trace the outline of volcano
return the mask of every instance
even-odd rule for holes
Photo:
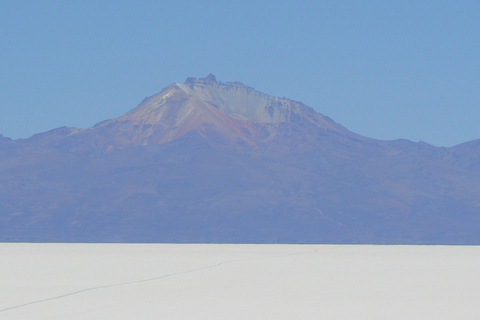
[[[120,117],[107,120],[87,129],[62,127],[21,140],[0,138],[0,241],[65,242],[175,242],[290,243],[480,244],[480,141],[474,141],[449,148],[438,148],[422,142],[416,143],[406,140],[381,141],[356,134],[300,102],[264,94],[239,82],[218,82],[213,74],[202,79],[189,78],[183,83],[173,83],[157,94],[147,98],[138,106]]]
[[[215,76],[210,75],[205,78],[197,79],[189,77],[185,83],[175,83],[167,87],[158,94],[146,99],[137,107],[119,118],[109,120],[96,125],[95,129],[104,129],[110,132],[112,137],[117,137],[117,144],[121,146],[162,144],[176,140],[193,130],[202,137],[212,142],[228,145],[244,145],[252,147],[267,144],[279,133],[278,127],[282,124],[292,123],[307,125],[342,134],[347,134],[347,130],[302,103],[266,95],[238,82],[221,83],[216,81]],[[118,135],[122,130],[124,135]]]

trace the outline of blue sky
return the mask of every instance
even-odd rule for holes
[[[5,1],[0,1],[0,133],[11,138],[23,138],[61,126],[88,127],[103,120],[121,115],[172,82],[183,82],[188,76],[201,77],[213,72],[219,81],[240,81],[266,93],[301,101],[357,133],[379,139],[406,138],[415,141],[421,140],[439,146],[448,146],[480,138],[480,2],[472,1],[142,1]]]

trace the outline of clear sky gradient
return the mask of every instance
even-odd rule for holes
[[[449,146],[480,138],[480,2],[475,1],[136,1],[20,1],[0,1],[0,133],[11,138],[23,138],[61,126],[88,127],[108,118],[117,117],[136,106],[144,97],[153,95],[172,82],[183,82],[188,76],[201,77],[214,73],[219,81],[240,81],[266,93],[301,101],[353,131],[363,135],[379,139],[405,138],[415,141],[421,140],[439,146]]]

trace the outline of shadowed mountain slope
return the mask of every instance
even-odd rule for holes
[[[218,242],[303,243],[434,243],[467,244],[480,243],[480,143],[475,141],[450,148],[441,148],[405,140],[381,141],[357,135],[301,103],[264,94],[237,82],[218,83],[213,75],[200,79],[190,78],[184,83],[174,83],[122,116],[102,122],[89,129],[60,128],[22,140],[0,139],[0,241]]]

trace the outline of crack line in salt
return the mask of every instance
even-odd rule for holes
[[[165,278],[186,274],[218,267],[222,265],[237,262],[273,258],[284,257],[309,253],[310,252],[299,252],[283,255],[279,255],[264,257],[253,258],[243,259],[227,260],[216,264],[195,269],[178,272],[156,277],[140,280],[131,281],[120,283],[99,286],[87,288],[57,296],[29,302],[22,304],[6,308],[0,310],[0,313],[32,305],[59,299],[64,298],[86,292],[91,291],[115,287],[130,285],[153,281]],[[317,253],[317,249],[313,249],[314,252]]]

